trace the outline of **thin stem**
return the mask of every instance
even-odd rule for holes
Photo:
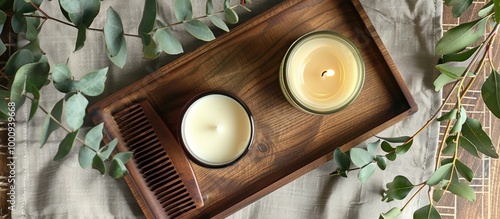
[[[451,128],[451,126],[452,120],[449,120],[445,131],[440,144],[439,146],[438,155],[436,159],[435,166],[435,171],[438,167],[440,159],[441,161],[442,152],[444,148],[444,145],[448,136],[449,132],[449,131]]]
[[[426,184],[424,183],[422,183],[416,186],[418,186],[420,185],[420,187],[411,197],[405,204],[401,209],[402,212],[416,196],[416,195],[420,193],[423,188],[425,188]]]

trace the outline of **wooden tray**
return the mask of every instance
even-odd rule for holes
[[[199,166],[191,162],[204,202],[204,206],[190,213],[189,217],[221,217],[226,216],[251,203],[329,160],[334,149],[338,147],[347,150],[415,112],[417,107],[388,53],[358,0],[288,0],[191,53],[187,54],[118,92],[95,104],[89,108],[95,123],[104,122],[111,139],[115,137],[117,128],[111,114],[145,99],[152,105],[168,128],[176,135],[182,107],[195,95],[208,90],[223,90],[235,94],[247,104],[255,119],[255,141],[247,155],[234,165],[223,169],[210,169]],[[327,116],[309,115],[294,108],[287,102],[280,89],[278,78],[279,67],[285,53],[294,40],[306,33],[317,30],[330,30],[338,32],[351,39],[361,52],[366,66],[366,80],[360,95],[346,110]],[[143,210],[147,209],[129,177],[129,184]]]

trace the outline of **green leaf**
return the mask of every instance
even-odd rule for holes
[[[56,119],[57,121],[61,121],[62,116],[64,99],[61,99],[55,104],[50,113],[51,114],[46,116],[46,117],[43,125],[41,139],[41,146],[39,147],[43,147],[51,133],[61,127],[55,122],[51,119],[50,115]]]
[[[100,124],[94,127],[90,130],[88,132],[85,137],[85,143],[93,149],[97,151],[98,150],[100,146],[100,142],[102,141],[103,137],[103,123],[100,123]]]
[[[214,13],[214,9],[212,0],[207,0],[206,5],[206,14],[209,15],[213,14]]]
[[[112,152],[115,148],[117,146],[118,140],[119,139],[115,138],[105,146],[102,148],[100,149],[103,150],[104,148],[104,151],[100,152],[101,157],[108,159]]]
[[[121,152],[117,154],[112,158],[115,160],[119,160],[124,164],[128,162],[132,157],[133,153],[131,152]]]
[[[40,99],[40,93],[39,91],[32,83],[28,82],[26,87],[27,91],[28,92],[33,94],[33,99],[29,115],[28,120],[29,122],[33,118],[38,108]]]
[[[13,8],[14,12],[21,13],[27,13],[36,11],[36,8],[31,5],[30,1],[21,0],[14,0]],[[36,3],[34,4],[37,5],[38,8],[40,6],[43,0],[31,0],[31,2]]]
[[[495,15],[500,15],[500,0],[493,0],[494,4],[494,9]],[[500,23],[500,16],[495,16],[495,19],[496,23]]]
[[[346,170],[350,168],[350,161],[348,157],[340,148],[336,148],[333,156],[335,164],[341,169]]]
[[[374,163],[372,163],[362,168],[358,173],[358,178],[361,183],[365,183],[373,174],[376,168],[376,164]]]
[[[160,55],[161,51],[160,49],[152,38],[151,35],[142,33],[140,35],[142,40],[143,46],[143,53],[145,58],[150,59],[155,59]]]
[[[467,138],[463,136],[460,136],[459,141],[459,146],[461,147],[469,153],[474,156],[479,158],[480,157],[477,150],[476,146]]]
[[[22,32],[26,31],[27,27],[26,19],[24,15],[21,13],[15,13],[12,17],[11,22],[11,26],[13,31],[18,34],[21,32]]]
[[[78,159],[80,166],[84,169],[85,169],[91,166],[93,162],[94,157],[96,156],[96,152],[92,151],[92,150],[85,146],[82,146],[80,149]]]
[[[104,161],[100,156],[96,155],[95,155],[92,161],[92,168],[98,170],[103,176],[106,172],[106,167]]]
[[[433,195],[432,198],[435,202],[439,202],[443,196],[445,192],[444,189],[443,189],[439,187],[437,188],[433,191]]]
[[[437,91],[441,90],[443,86],[458,79],[462,78],[462,74],[465,72],[466,68],[464,67],[454,67],[450,66],[447,64],[441,64],[436,66],[436,67],[442,74],[434,81],[435,91]],[[471,76],[475,75],[471,72],[468,72],[466,76]]]
[[[4,54],[7,50],[7,48],[3,42],[3,41],[0,40],[0,56]]]
[[[37,39],[39,33],[39,29],[38,29],[40,25],[40,18],[26,17],[26,32],[25,36],[27,40],[32,41]]]
[[[52,73],[52,78],[54,82],[59,83],[71,79],[71,72],[69,68],[68,68],[66,64],[56,64],[53,66]]]
[[[60,142],[56,156],[54,157],[54,161],[58,161],[64,158],[70,152],[75,141],[78,133],[78,129],[77,131],[73,132],[67,134],[65,138]]]
[[[212,15],[208,16],[210,21],[217,27],[225,31],[225,32],[229,32],[229,28],[222,19],[215,15]]]
[[[160,48],[166,53],[172,55],[183,53],[183,49],[181,44],[180,42],[172,33],[168,28],[161,28],[156,31],[155,36],[156,40],[158,43]]]
[[[412,140],[407,143],[396,147],[396,153],[399,154],[404,154],[411,148],[413,141],[414,140]]]
[[[478,15],[478,16],[483,17],[487,16],[488,15],[493,12],[494,8],[493,2],[495,1],[490,1],[486,4],[479,10]]]
[[[71,79],[69,79],[58,83],[54,82],[54,87],[59,91],[63,93],[70,93],[75,92],[77,91],[77,87],[79,82],[78,81],[74,81]]]
[[[215,37],[212,32],[206,24],[198,20],[191,20],[191,21],[184,23],[184,26],[187,31],[193,36],[198,39],[203,41],[207,41],[207,42],[212,40],[216,38]]]
[[[105,86],[105,82],[107,77],[106,75],[108,71],[108,67],[102,69],[88,73],[81,79],[77,85],[77,89],[87,96],[97,96],[101,94],[104,90]]]
[[[188,20],[192,19],[193,15],[191,1],[189,0],[175,0],[174,5],[174,12],[177,19],[180,22],[185,21],[183,20]]]
[[[100,9],[100,0],[60,0],[59,2],[61,7],[66,11],[69,17],[71,22],[77,26],[83,25],[88,28],[92,23],[95,18],[98,14]]]
[[[451,136],[446,139],[446,146],[443,148],[442,153],[445,154],[452,154],[454,153],[456,149],[456,145],[455,142],[456,136]]]
[[[390,153],[386,155],[386,158],[391,161],[394,161],[396,159],[397,155],[396,153]]]
[[[238,23],[239,19],[239,18],[236,12],[230,8],[226,8],[224,11],[225,17],[227,22],[231,24],[235,24]]]
[[[456,119],[458,111],[456,108],[452,110],[451,110],[443,115],[437,119],[437,121],[441,121],[452,120]]]
[[[78,130],[83,124],[86,108],[88,104],[88,101],[82,94],[78,93],[73,95],[67,100],[65,110],[65,114],[67,123],[69,127],[73,130]]]
[[[451,129],[449,133],[451,134],[455,134],[461,131],[463,127],[463,124],[466,122],[467,118],[466,112],[464,107],[461,107],[461,109],[457,116],[457,121],[456,119],[455,123]]]
[[[367,144],[367,150],[370,155],[372,155],[372,157],[375,157],[376,149],[377,149],[379,144],[380,144],[380,140],[375,141],[377,142],[372,142]]]
[[[378,156],[374,159],[377,161],[377,165],[381,170],[385,170],[387,166],[387,158],[382,156]]]
[[[453,6],[452,9],[453,16],[456,18],[460,17],[470,6],[472,4],[472,0],[450,0],[448,4],[449,6]]]
[[[393,208],[387,212],[382,214],[381,214],[379,219],[395,219],[402,214],[402,212],[400,208],[395,207]]]
[[[439,167],[430,177],[427,181],[426,184],[430,186],[433,186],[439,184],[449,172],[450,171],[452,167],[452,163],[448,163]]]
[[[481,123],[477,120],[471,118],[467,118],[466,122],[464,124],[462,129],[462,133],[463,137],[467,138],[475,147],[478,151],[492,158],[497,158],[499,157],[491,140],[484,130],[482,128]]]
[[[77,38],[75,43],[75,47],[74,51],[76,51],[80,50],[84,46],[86,39],[86,30],[87,30],[85,26],[84,25],[80,25],[78,28]]]
[[[457,159],[455,164],[456,166],[457,171],[468,181],[471,182],[474,176],[474,172],[467,166],[459,160]]]
[[[471,49],[460,53],[456,53],[448,54],[443,56],[443,62],[447,63],[448,62],[461,62],[465,61],[471,57],[477,50],[480,47],[478,46]]]
[[[473,189],[466,183],[462,182],[458,183],[452,183],[448,188],[449,191],[454,194],[464,198],[470,201],[470,202],[474,202],[476,200],[476,196]]]
[[[33,63],[27,64],[21,67],[17,72],[12,83],[10,100],[16,103],[19,108],[22,104],[20,104],[24,94],[26,90],[26,83],[29,82],[36,88],[39,90],[44,85],[47,80],[50,67],[47,63],[42,63]]]
[[[394,150],[394,148],[386,141],[384,141],[381,143],[381,147],[384,152],[390,152]]]
[[[139,25],[138,32],[147,34],[151,32],[153,30],[156,17],[157,13],[157,1],[155,0],[146,0],[144,6],[144,8],[141,21]]]
[[[385,191],[384,192],[382,201],[386,201],[389,202],[395,200],[401,200],[405,198],[411,191],[415,186],[405,177],[401,175],[397,175],[392,182],[386,184],[387,190]]]
[[[376,136],[379,138],[388,142],[395,143],[403,143],[407,141],[412,137],[408,136],[394,137],[382,137]]]
[[[230,2],[230,0],[224,0],[224,9],[230,8],[231,7]]]
[[[34,58],[34,62],[39,62],[43,55],[44,54],[39,45],[38,39],[33,41],[29,41],[31,42],[21,48],[23,50],[27,50],[31,51],[32,55]]]
[[[480,19],[474,21],[462,24],[447,31],[439,41],[436,46],[435,51],[436,55],[441,55],[458,52],[469,46],[475,42],[482,37],[485,32],[487,23],[488,17]]]
[[[427,205],[423,207],[414,212],[413,218],[416,219],[441,219],[441,217],[438,211],[431,205]]]
[[[500,75],[497,71],[493,70],[492,72],[482,85],[481,93],[483,100],[485,104],[492,113],[493,114],[498,118],[500,118]],[[499,12],[499,16],[500,18],[500,14]]]
[[[34,62],[34,58],[32,53],[28,50],[26,49],[23,49],[16,51],[8,60],[5,66],[5,73],[10,76],[15,75],[18,70],[23,66],[27,64],[32,63]]]
[[[104,26],[104,31],[105,41],[108,53],[112,57],[116,56],[120,51],[123,45],[125,39],[124,36],[123,25],[120,17],[118,13],[114,11],[112,7],[109,7],[107,11],[107,17],[106,22]]]
[[[363,167],[363,166],[372,162],[374,158],[374,156],[370,155],[366,150],[359,148],[352,148],[350,151],[350,155],[352,163],[358,167]]]
[[[113,159],[110,166],[109,175],[114,178],[117,179],[124,177],[127,173],[128,171],[125,166],[121,161],[117,159]]]
[[[0,33],[3,29],[3,26],[5,23],[7,19],[7,14],[5,12],[1,11],[0,12],[0,26],[1,24]]]

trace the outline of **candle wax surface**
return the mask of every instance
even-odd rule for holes
[[[358,60],[351,46],[341,38],[335,36],[330,34],[315,34],[299,42],[291,51],[286,64],[286,76],[290,91],[300,104],[310,109],[317,111],[327,111],[340,109],[346,105],[356,97],[364,77],[360,72],[364,71],[363,65],[358,64],[363,60]],[[322,75],[326,70],[328,73]]]
[[[230,163],[238,158],[245,152],[248,147],[252,137],[252,126],[250,116],[240,103],[228,96],[220,94],[209,94],[198,99],[190,105],[183,117],[181,129],[182,139],[186,148],[197,160],[210,165],[222,165]]]

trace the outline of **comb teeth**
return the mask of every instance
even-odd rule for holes
[[[157,134],[158,130],[153,127],[151,119],[148,117],[150,112],[146,112],[143,103],[133,105],[121,111],[114,113],[113,116],[128,150],[134,152],[132,160],[135,164],[142,178],[141,182],[144,182],[149,190],[155,197],[155,206],[161,207],[168,218],[177,218],[190,211],[199,207],[199,202],[195,201],[188,190],[188,188],[181,178],[175,167],[175,161],[168,154],[164,144],[171,144],[171,142],[162,142],[162,140]]]

